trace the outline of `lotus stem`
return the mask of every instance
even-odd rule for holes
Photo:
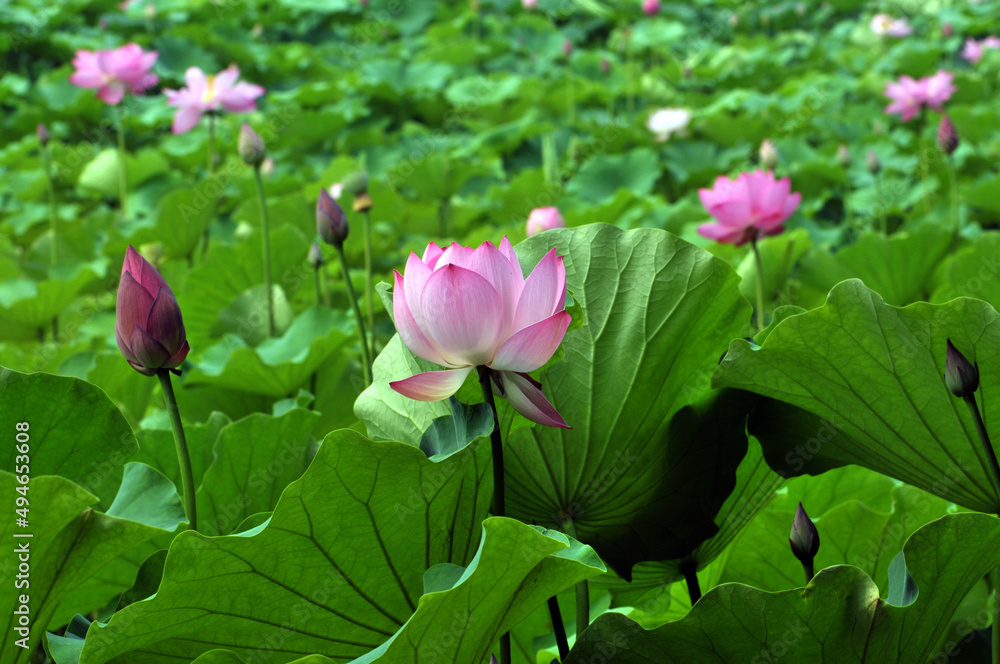
[[[575,585],[576,601],[576,639],[579,640],[583,632],[589,627],[590,621],[590,608],[589,585],[587,579],[579,582]],[[579,541],[579,539],[573,518],[571,517],[564,520],[562,525],[565,532],[572,537]]]
[[[315,269],[314,272],[315,289],[316,291],[317,307],[323,307],[324,303],[322,294],[320,273],[320,269]]]
[[[688,559],[681,564],[679,569],[683,575],[687,586],[691,606],[693,607],[702,596],[699,581],[697,577],[697,564],[694,560]]]
[[[762,260],[756,238],[751,240],[752,250],[754,255],[756,267],[756,285],[757,307],[756,323],[758,333],[763,331],[765,327],[764,298],[764,292],[763,281],[764,277]]]
[[[372,240],[370,212],[365,209],[364,217],[365,256],[366,295],[366,308],[369,331],[371,338],[370,344],[371,352],[370,350],[371,357],[375,357],[376,353],[376,344],[374,318],[374,300],[372,268]]]
[[[557,644],[560,661],[565,661],[569,653],[568,641],[565,626],[562,618],[557,596],[553,596],[548,599],[548,608]]]
[[[210,178],[214,175],[215,155],[215,149],[216,145],[215,136],[215,114],[210,111],[208,119],[208,126],[209,140],[208,153],[207,172]]]
[[[161,368],[156,371],[164,396],[167,410],[173,431],[177,456],[181,477],[185,510],[189,523],[188,530],[197,530],[196,499],[194,480],[190,457],[183,428],[170,378],[170,370]]]
[[[880,175],[874,175],[876,195],[876,211],[880,210],[882,205],[881,182]],[[888,222],[887,217],[885,214],[883,209],[878,218],[881,231],[883,235],[888,236]]]
[[[978,436],[983,454],[986,459],[990,477],[995,494],[995,498],[1000,502],[1000,466],[976,402],[974,394],[964,397],[964,399],[976,426]]]
[[[51,165],[51,154],[49,146],[45,145],[42,149],[43,158],[46,176],[48,201],[50,210],[50,226],[51,230],[50,253],[50,264],[53,268],[57,265],[58,259],[57,253],[58,223],[58,215],[56,203],[54,182]]]
[[[117,119],[117,134],[119,177],[120,201],[120,208],[123,224],[127,221],[128,217],[127,210],[127,196],[128,192],[127,181],[126,155],[124,129],[124,108],[120,105],[116,107]]]
[[[954,231],[957,235],[960,230],[959,203],[959,193],[955,166],[953,157],[949,156],[947,160],[949,175],[951,199],[951,213]]]
[[[259,165],[254,170],[256,184],[261,209],[263,258],[266,288],[267,292],[269,337],[275,337],[274,305],[273,300],[270,260],[269,235],[269,218]]]
[[[927,156],[929,152],[927,148],[926,127],[926,110],[922,110],[918,127],[920,139],[920,158],[921,172],[922,196],[926,213],[930,213],[931,209],[928,194],[929,165]]]
[[[342,245],[334,245],[337,249],[341,264],[342,271],[351,303],[357,320],[361,344],[362,354],[362,367],[366,386],[372,384],[372,367],[364,321],[350,277],[348,265],[345,253]]]

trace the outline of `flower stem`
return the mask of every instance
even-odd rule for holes
[[[683,575],[687,586],[690,601],[692,608],[702,596],[699,582],[697,576],[697,563],[693,560],[688,559],[681,564],[679,569]]]
[[[56,204],[55,191],[51,165],[51,154],[50,149],[47,145],[42,148],[44,164],[46,175],[48,200],[50,209],[50,224],[51,230],[50,253],[50,263],[53,268],[56,266],[58,260],[57,256],[58,216]]]
[[[993,664],[1000,664],[1000,567],[993,571],[994,595],[992,601],[991,654],[991,660]]]
[[[879,211],[882,205],[881,182],[879,175],[874,175],[876,195],[876,210]],[[888,236],[888,223],[887,216],[882,209],[882,212],[879,216],[879,224],[883,235]]]
[[[958,186],[955,167],[953,158],[949,156],[947,160],[950,181],[951,205],[951,212],[953,227],[956,234],[960,231],[959,204],[959,197]]]
[[[576,639],[579,640],[584,631],[589,627],[590,621],[590,609],[589,586],[587,579],[579,582],[575,585],[576,601]],[[575,524],[572,518],[568,518],[563,521],[563,530],[571,537],[579,541],[576,529]]]
[[[117,117],[117,133],[120,195],[120,207],[122,218],[122,223],[126,222],[128,218],[127,209],[127,180],[126,157],[124,130],[124,108],[120,105],[116,107]]]
[[[358,302],[357,297],[352,285],[345,253],[342,246],[335,245],[339,254],[343,276],[346,284],[349,297],[353,307],[358,325],[361,343],[362,355],[362,367],[366,386],[372,384],[371,363],[371,359],[367,343],[367,335],[364,320]]]
[[[570,57],[567,56],[566,72],[568,83],[568,92],[567,96],[568,102],[568,125],[571,129],[575,121],[575,97],[574,82],[572,66]]]
[[[193,473],[189,454],[184,432],[170,378],[170,373],[168,369],[161,368],[156,371],[164,396],[167,410],[174,434],[176,451],[181,475],[185,511],[189,522],[188,529],[197,531],[196,500]]]
[[[764,277],[762,260],[756,238],[751,240],[752,250],[754,254],[757,274],[756,283],[757,309],[756,321],[758,333],[765,329],[764,315],[764,292],[763,281]]]
[[[210,112],[208,120],[209,144],[208,155],[207,172],[210,178],[214,175],[215,155],[215,114]]]
[[[1000,464],[998,464],[997,458],[973,394],[964,398],[975,424],[983,453],[986,459],[992,484],[995,492],[995,498],[1000,502]]]
[[[275,332],[274,309],[271,276],[269,242],[269,218],[259,166],[254,168],[254,172],[261,210],[264,270],[267,293],[269,336],[273,337]]]
[[[314,273],[315,289],[316,291],[317,307],[323,307],[324,304],[322,294],[320,274],[320,270],[315,268]]]
[[[493,467],[494,488],[493,515],[499,517],[505,516],[504,468],[503,455],[503,447],[497,410],[492,388],[491,370],[484,366],[479,366],[477,369],[483,394],[484,402],[488,404],[492,410],[494,426],[490,436]],[[500,641],[501,653],[500,664],[511,664],[511,638],[509,632],[505,632],[501,637]]]
[[[548,599],[548,607],[551,621],[558,648],[560,661],[564,661],[568,657],[569,651],[568,641],[565,626],[562,618],[557,596],[553,596]]]
[[[918,130],[920,133],[920,154],[921,174],[922,190],[925,212],[929,214],[931,210],[928,194],[928,185],[929,169],[927,143],[925,128],[926,126],[926,111],[922,109]]]
[[[370,353],[373,358],[376,354],[376,346],[374,320],[374,304],[372,265],[372,240],[370,214],[369,210],[365,210],[364,217],[365,253],[366,299],[366,309],[369,332],[371,336],[370,346],[371,350]]]

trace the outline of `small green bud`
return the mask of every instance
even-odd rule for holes
[[[342,181],[343,186],[343,190],[348,192],[355,196],[358,196],[367,192],[369,183],[368,175],[363,171],[359,171],[351,174]]]

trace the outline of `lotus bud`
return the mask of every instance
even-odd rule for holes
[[[846,145],[842,143],[838,146],[836,156],[838,164],[845,169],[849,168],[851,161],[851,155]]]
[[[820,546],[820,540],[817,529],[800,502],[794,518],[789,540],[792,551],[796,558],[805,565],[811,566]]]
[[[660,10],[660,4],[659,0],[644,0],[642,4],[642,9],[644,13],[648,16],[652,16],[657,14]]]
[[[977,391],[979,384],[978,362],[974,365],[969,362],[962,353],[958,351],[948,338],[947,343],[945,381],[947,386],[954,395],[961,398],[970,398]]]
[[[336,247],[342,247],[349,233],[349,227],[346,214],[339,204],[325,189],[321,187],[316,209],[316,216],[317,232],[323,241]]]
[[[611,70],[611,66],[610,62],[606,57],[602,57],[600,64],[600,69],[603,74],[609,74]]]
[[[259,168],[266,156],[265,146],[261,138],[247,123],[243,123],[240,130],[238,140],[238,152],[245,163],[255,168]]]
[[[357,171],[347,176],[342,183],[342,190],[350,193],[355,196],[368,192],[369,181],[367,173],[363,171]]]
[[[573,50],[573,46],[572,42],[569,38],[565,38],[562,47],[562,51],[565,57],[569,58],[571,55]]]
[[[318,242],[314,241],[311,246],[308,255],[308,260],[310,264],[315,270],[319,270],[322,266],[324,262],[321,248]]]
[[[777,165],[779,158],[778,150],[771,140],[766,138],[761,144],[759,151],[760,162],[769,169],[773,169]]]
[[[562,228],[566,227],[565,222],[557,207],[549,207],[537,208],[531,211],[527,221],[527,234],[529,237],[541,232],[557,228]]]
[[[947,115],[943,115],[940,122],[937,133],[937,144],[942,151],[949,155],[953,154],[959,145],[959,138],[955,126]]]
[[[50,134],[44,124],[38,123],[36,130],[36,135],[40,143],[43,147],[47,146],[50,140]]]
[[[954,30],[953,25],[949,22],[947,22],[942,25],[942,36],[946,38],[952,37],[954,34]]]
[[[874,150],[870,149],[867,154],[866,159],[866,164],[868,169],[871,174],[876,175],[881,171],[881,164],[877,154]]]

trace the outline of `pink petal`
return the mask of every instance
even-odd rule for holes
[[[185,73],[185,79],[188,91],[196,98],[202,98],[207,90],[207,79],[205,74],[200,68],[192,66],[187,69]]]
[[[151,297],[155,297],[161,288],[170,289],[166,282],[155,268],[144,258],[129,245],[123,265],[122,276],[127,272],[148,292]]]
[[[749,225],[742,227],[725,226],[714,222],[698,225],[697,232],[704,237],[724,243],[730,243],[736,246],[740,246],[748,241],[754,236],[755,232],[753,226]]]
[[[123,339],[127,339],[131,348],[131,339],[134,328],[145,325],[154,301],[153,296],[129,273],[125,273],[121,278],[117,293],[116,304],[116,328],[120,333]],[[135,353],[134,347],[131,352]]]
[[[500,337],[507,338],[513,331],[514,316],[523,280],[517,278],[520,274],[520,265],[513,266],[508,258],[496,247],[491,243],[485,242],[474,251],[466,266],[470,270],[485,278],[493,287],[499,295],[502,305],[501,328]]]
[[[552,248],[535,267],[524,283],[515,313],[513,330],[518,331],[547,318],[563,308],[565,301],[565,270],[563,257],[556,255],[556,249]]]
[[[543,425],[564,428],[570,428],[556,410],[548,401],[540,389],[528,376],[512,372],[504,371],[500,374],[504,396],[519,413],[530,420]]]
[[[124,84],[118,81],[112,81],[100,88],[96,96],[110,105],[117,105],[123,99],[125,92],[125,88]]]
[[[131,339],[130,346],[138,364],[148,369],[157,369],[170,359],[171,355],[163,345],[141,328],[136,325]]]
[[[231,65],[221,72],[215,77],[214,84],[214,89],[221,95],[231,90],[239,77],[239,68],[235,65]]]
[[[431,241],[426,248],[421,259],[424,264],[431,270],[435,269],[437,263],[444,250],[435,243]]]
[[[165,368],[175,368],[182,364],[189,352],[190,348],[188,342],[185,340],[182,346],[175,355],[162,365]]]
[[[718,222],[726,226],[742,228],[752,223],[753,217],[753,211],[749,200],[744,199],[734,199],[720,204],[710,209],[709,212]]]
[[[249,83],[241,82],[232,89],[224,93],[220,93],[220,101],[225,108],[232,112],[247,112],[256,109],[256,104],[254,99],[260,96],[264,93],[264,88]]]
[[[403,395],[416,400],[425,401],[436,401],[448,398],[460,389],[466,378],[472,370],[472,366],[451,370],[427,372],[422,373],[403,380],[388,383],[392,389]]]
[[[125,359],[131,363],[137,361],[137,359],[122,336],[117,323],[114,332],[117,345]]]
[[[180,134],[190,130],[198,124],[202,115],[202,108],[191,106],[185,106],[178,109],[172,124],[172,134]]]
[[[418,321],[429,340],[441,351],[443,357],[452,365],[465,366],[485,365],[492,360],[496,350],[501,327],[502,305],[498,293],[485,278],[467,269],[450,264],[435,270],[427,280],[420,298],[420,309],[423,320]]]
[[[175,354],[182,346],[186,338],[181,312],[176,300],[169,289],[161,288],[158,293],[149,312],[148,318],[143,328],[167,350],[170,355]]]
[[[406,264],[403,285],[408,306],[416,324],[420,329],[424,331],[424,318],[421,308],[421,295],[428,278],[432,273],[432,269],[414,253],[411,252]]]
[[[549,318],[519,330],[505,341],[496,354],[489,366],[494,370],[520,372],[534,371],[544,365],[552,356],[562,341],[572,317],[565,311],[560,311]]]
[[[403,342],[415,355],[432,362],[447,366],[449,365],[420,329],[414,318],[407,301],[404,277],[394,270],[395,280],[393,294],[393,313],[396,328]]]

